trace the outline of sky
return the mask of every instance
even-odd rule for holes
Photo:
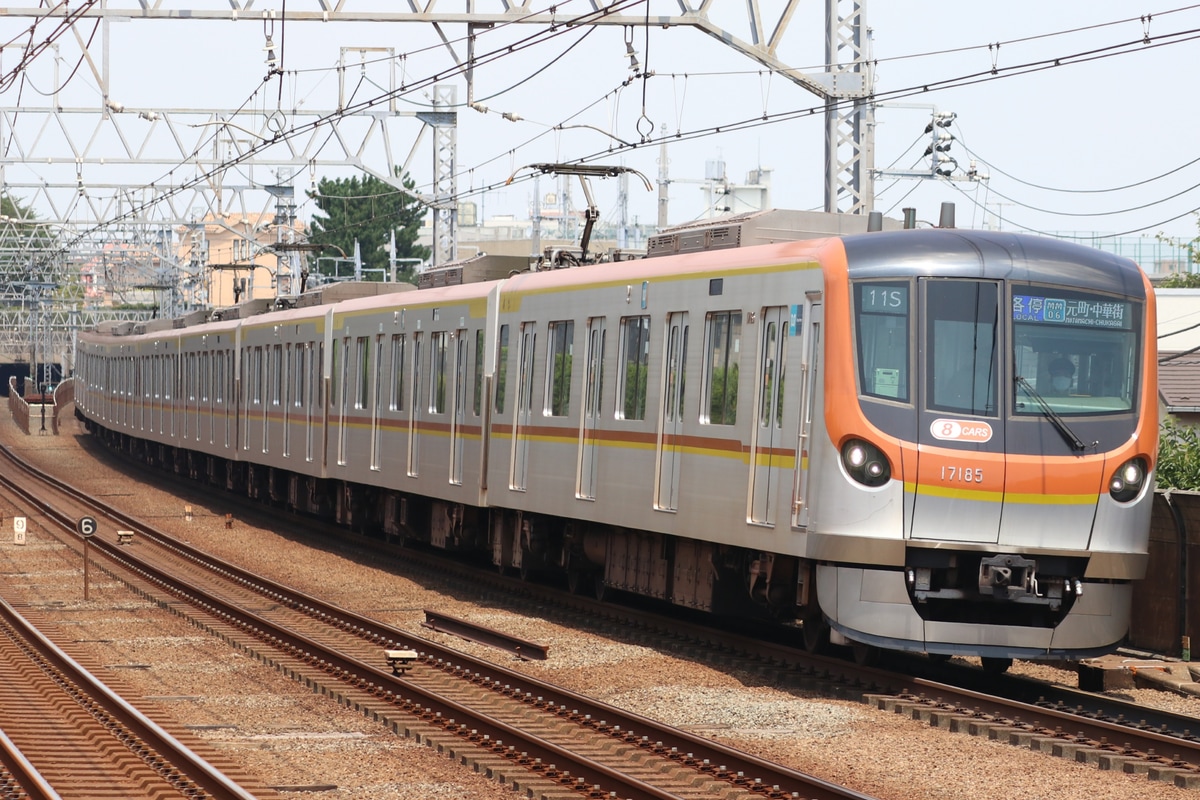
[[[880,175],[874,208],[896,218],[913,206],[920,221],[936,221],[941,202],[955,202],[959,227],[1195,239],[1200,196],[1198,110],[1190,67],[1200,55],[1200,6],[1106,0],[1020,0],[944,3],[891,0],[866,7],[876,79],[875,167],[886,171],[929,170],[927,125],[935,112],[954,113],[950,151],[962,176],[971,166],[988,180],[920,180]],[[560,28],[552,35],[539,26],[509,26],[477,33],[477,54],[493,54],[475,70],[473,98],[485,110],[458,108],[457,190],[487,217],[504,214],[527,219],[535,191],[528,164],[580,160],[635,169],[655,184],[664,152],[654,139],[666,133],[670,223],[679,224],[708,215],[704,180],[720,162],[732,182],[743,182],[752,170],[769,168],[775,207],[820,210],[824,202],[824,123],[820,98],[708,36],[685,28]],[[130,110],[242,109],[246,129],[257,129],[262,115],[333,107],[382,97],[396,80],[414,86],[453,67],[437,31],[429,24],[263,22],[264,3],[234,21],[136,20],[110,23],[108,53],[92,50],[97,71],[108,61],[111,98]],[[52,101],[44,90],[57,78],[67,84],[57,102],[99,109],[102,93],[77,44],[92,35],[93,23],[84,21],[29,64],[25,79],[4,82],[0,106],[35,110]],[[824,60],[824,7],[810,0],[799,4],[778,54],[784,63],[815,74]],[[0,75],[7,77],[21,59],[28,19],[0,17]],[[654,223],[659,197],[633,179],[628,193],[630,221]],[[54,180],[60,165],[11,163],[4,172],[12,182]],[[188,171],[157,165],[123,171],[119,181],[163,184]],[[411,174],[421,191],[432,183],[432,142],[427,136],[414,151]],[[602,219],[617,218],[617,180],[591,182]],[[401,161],[414,145],[420,125],[408,119],[397,126],[392,155]],[[264,81],[266,35],[281,45],[283,75]],[[406,112],[429,110],[427,90],[401,92],[397,109]],[[745,3],[726,2],[724,23],[745,38]],[[296,175],[298,196],[323,177],[344,177],[329,170]],[[229,3],[162,1],[162,7],[228,9]],[[778,18],[783,2],[761,0],[768,27]],[[630,72],[629,46],[652,77]],[[464,36],[466,26],[450,24],[440,30],[448,40]],[[230,173],[238,179],[273,182],[242,167]],[[562,0],[562,12],[587,11],[587,3]],[[677,13],[678,5],[654,2],[650,13]],[[86,177],[100,186],[115,179],[91,169]],[[544,196],[558,187],[544,176],[535,190]],[[454,76],[459,104],[467,100],[466,82]],[[715,133],[715,128],[748,122],[742,131]],[[318,4],[293,1],[288,10],[313,10]],[[347,49],[370,48],[368,65]],[[578,183],[571,183],[574,204],[584,205]],[[479,10],[498,11],[500,4],[479,0]],[[311,201],[301,203],[301,217],[316,211]],[[645,4],[633,3],[629,15],[646,14]],[[463,4],[442,5],[437,10],[460,11]],[[380,62],[388,50],[404,58]],[[531,39],[530,47],[504,48]]]

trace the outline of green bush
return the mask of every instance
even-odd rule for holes
[[[1200,490],[1200,433],[1194,428],[1181,424],[1172,417],[1166,417],[1160,428],[1160,439],[1156,475],[1157,487],[1161,489]]]

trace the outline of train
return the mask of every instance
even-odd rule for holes
[[[1134,261],[1049,237],[943,227],[815,232],[786,214],[772,222],[754,215],[663,232],[637,257],[485,263],[484,255],[423,275],[421,288],[384,283],[335,283],[302,294],[146,323],[106,323],[77,337],[76,414],[93,434],[153,465],[377,536],[480,556],[504,571],[560,576],[573,591],[629,592],[712,614],[773,620],[802,632],[805,646],[849,645],[862,660],[884,649],[981,658],[985,667],[1003,672],[1014,658],[1079,659],[1114,651],[1128,632],[1133,582],[1145,576],[1157,441],[1155,302],[1151,283]]]

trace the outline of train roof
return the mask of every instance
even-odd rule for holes
[[[1131,297],[1147,297],[1145,276],[1133,260],[1085,246],[1048,237],[999,231],[985,231],[950,228],[926,228],[843,237],[851,278],[890,277],[907,274],[952,277],[986,277],[1033,282],[1064,283]]]

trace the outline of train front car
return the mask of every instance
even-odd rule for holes
[[[825,260],[828,308],[825,415],[832,468],[822,471],[807,549],[818,563],[817,596],[834,632],[869,647],[977,656],[1002,669],[1013,658],[1082,658],[1113,650],[1128,631],[1132,586],[1145,570],[1157,441],[1155,315],[1151,285],[1134,262],[1094,250],[1039,237],[937,229],[846,237]]]

